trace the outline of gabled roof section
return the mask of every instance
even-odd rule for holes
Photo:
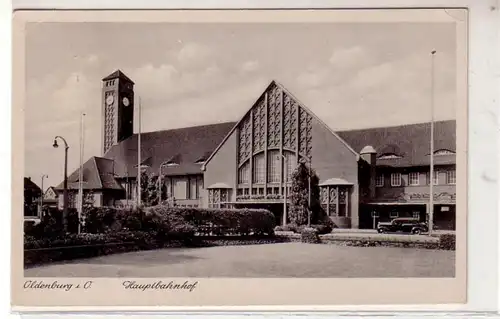
[[[360,150],[367,145],[373,146],[377,152],[377,166],[392,166],[396,167],[425,166],[430,164],[430,123],[420,123],[395,126],[343,131],[337,133],[352,146],[356,150]],[[452,153],[435,156],[435,164],[440,165],[455,164],[456,140],[456,121],[453,120],[435,122],[434,147],[435,151],[442,150],[446,150]],[[396,155],[390,156],[379,158],[386,155]]]
[[[203,169],[223,145],[226,141],[241,123],[245,119],[247,115],[256,105],[273,86],[277,87],[281,90],[297,103],[303,110],[327,129],[336,137],[354,154],[359,158],[359,154],[334,131],[320,119],[308,108],[298,99],[281,84],[273,79],[268,86],[265,88],[261,94],[255,101],[249,109],[244,113],[240,119],[228,133],[222,141],[212,153],[205,163]]]
[[[205,157],[213,151],[235,124],[235,122],[224,122],[220,123],[143,133],[141,135],[141,157],[145,159],[144,163],[149,157],[148,164],[147,173],[158,173],[161,164],[168,161],[177,162],[178,165],[169,166],[163,165],[162,170],[162,174],[169,176],[177,175],[202,174],[201,165],[197,162],[200,158]],[[121,178],[137,176],[137,134],[135,134],[110,148],[104,157],[115,161],[115,175]]]
[[[24,177],[24,190],[27,191],[27,190],[30,191],[34,192],[37,194],[41,194],[41,188],[29,178],[28,177]]]
[[[123,189],[116,180],[113,172],[114,168],[114,161],[100,157],[90,157],[83,165],[83,177],[82,186],[84,190],[109,189],[121,190]],[[80,169],[78,168],[68,176],[68,189],[73,190],[77,190],[79,187],[79,175]],[[62,181],[55,189],[62,190],[64,186]]]
[[[120,70],[119,69],[117,70],[101,80],[104,81],[115,79],[117,78],[125,80],[133,84],[135,83]]]

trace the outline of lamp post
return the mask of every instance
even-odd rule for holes
[[[159,185],[158,196],[159,200],[158,204],[160,205],[161,204],[162,196],[162,167],[166,165],[168,161],[165,161],[161,163],[159,169],[159,174],[158,179]]]
[[[433,189],[434,183],[434,61],[436,50],[432,50],[431,53],[431,100],[430,102],[431,106],[430,143],[430,173],[429,190],[430,194],[429,199],[429,235],[432,235],[433,230],[434,204],[434,187]]]
[[[41,217],[43,208],[44,189],[44,178],[48,178],[48,175],[44,174],[43,174],[41,178],[41,191],[40,202],[40,206],[39,217]]]
[[[66,141],[63,137],[57,135],[54,139],[53,147],[58,148],[59,144],[58,146],[57,140],[59,139],[64,142],[65,150],[64,171],[63,193],[63,223],[64,231],[67,232],[68,228],[68,188],[68,184],[67,186],[68,180],[67,171],[68,151],[69,147]]]

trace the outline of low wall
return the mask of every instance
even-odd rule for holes
[[[331,233],[329,234],[319,235],[322,244],[334,244],[344,246],[375,247],[375,246],[396,247],[420,248],[429,249],[441,249],[440,241],[440,237],[435,237],[419,235],[382,234],[374,233]],[[289,238],[290,241],[299,242],[301,239],[301,234],[290,232],[276,232],[277,236]]]

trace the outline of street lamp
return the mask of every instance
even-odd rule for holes
[[[54,139],[53,147],[58,148],[59,146],[57,142],[58,138],[59,139],[64,142],[65,150],[64,171],[63,193],[63,223],[64,231],[67,232],[68,228],[68,189],[67,184],[68,182],[67,171],[68,151],[69,147],[66,141],[63,137],[57,135]]]
[[[39,216],[40,218],[42,213],[43,207],[44,189],[44,178],[48,178],[48,175],[44,174],[43,174],[41,178],[41,190],[40,203],[40,207]]]

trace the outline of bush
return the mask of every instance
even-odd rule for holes
[[[301,242],[306,243],[320,243],[321,241],[319,237],[317,229],[309,227],[306,227],[302,229],[301,234]]]
[[[333,229],[333,228],[331,225],[327,224],[319,224],[317,225],[311,225],[310,227],[315,229],[317,230],[319,235],[331,233]]]
[[[215,235],[219,236],[228,235],[274,235],[275,220],[274,215],[270,212],[266,210],[254,209],[213,209],[155,206],[147,209],[147,213],[153,215],[153,220],[161,220],[165,225],[175,229],[181,228],[183,232],[190,232],[194,229],[195,232],[201,235]]]
[[[440,249],[449,250],[455,250],[456,244],[456,235],[454,234],[443,234],[439,236],[439,247]]]
[[[52,238],[59,237],[64,235],[63,218],[63,211],[56,208],[44,207],[41,215],[40,222],[36,223],[32,221],[24,221],[24,232],[25,236],[29,236],[40,239],[41,238]],[[78,215],[76,209],[68,209],[68,233],[77,233],[79,221],[78,220]]]

